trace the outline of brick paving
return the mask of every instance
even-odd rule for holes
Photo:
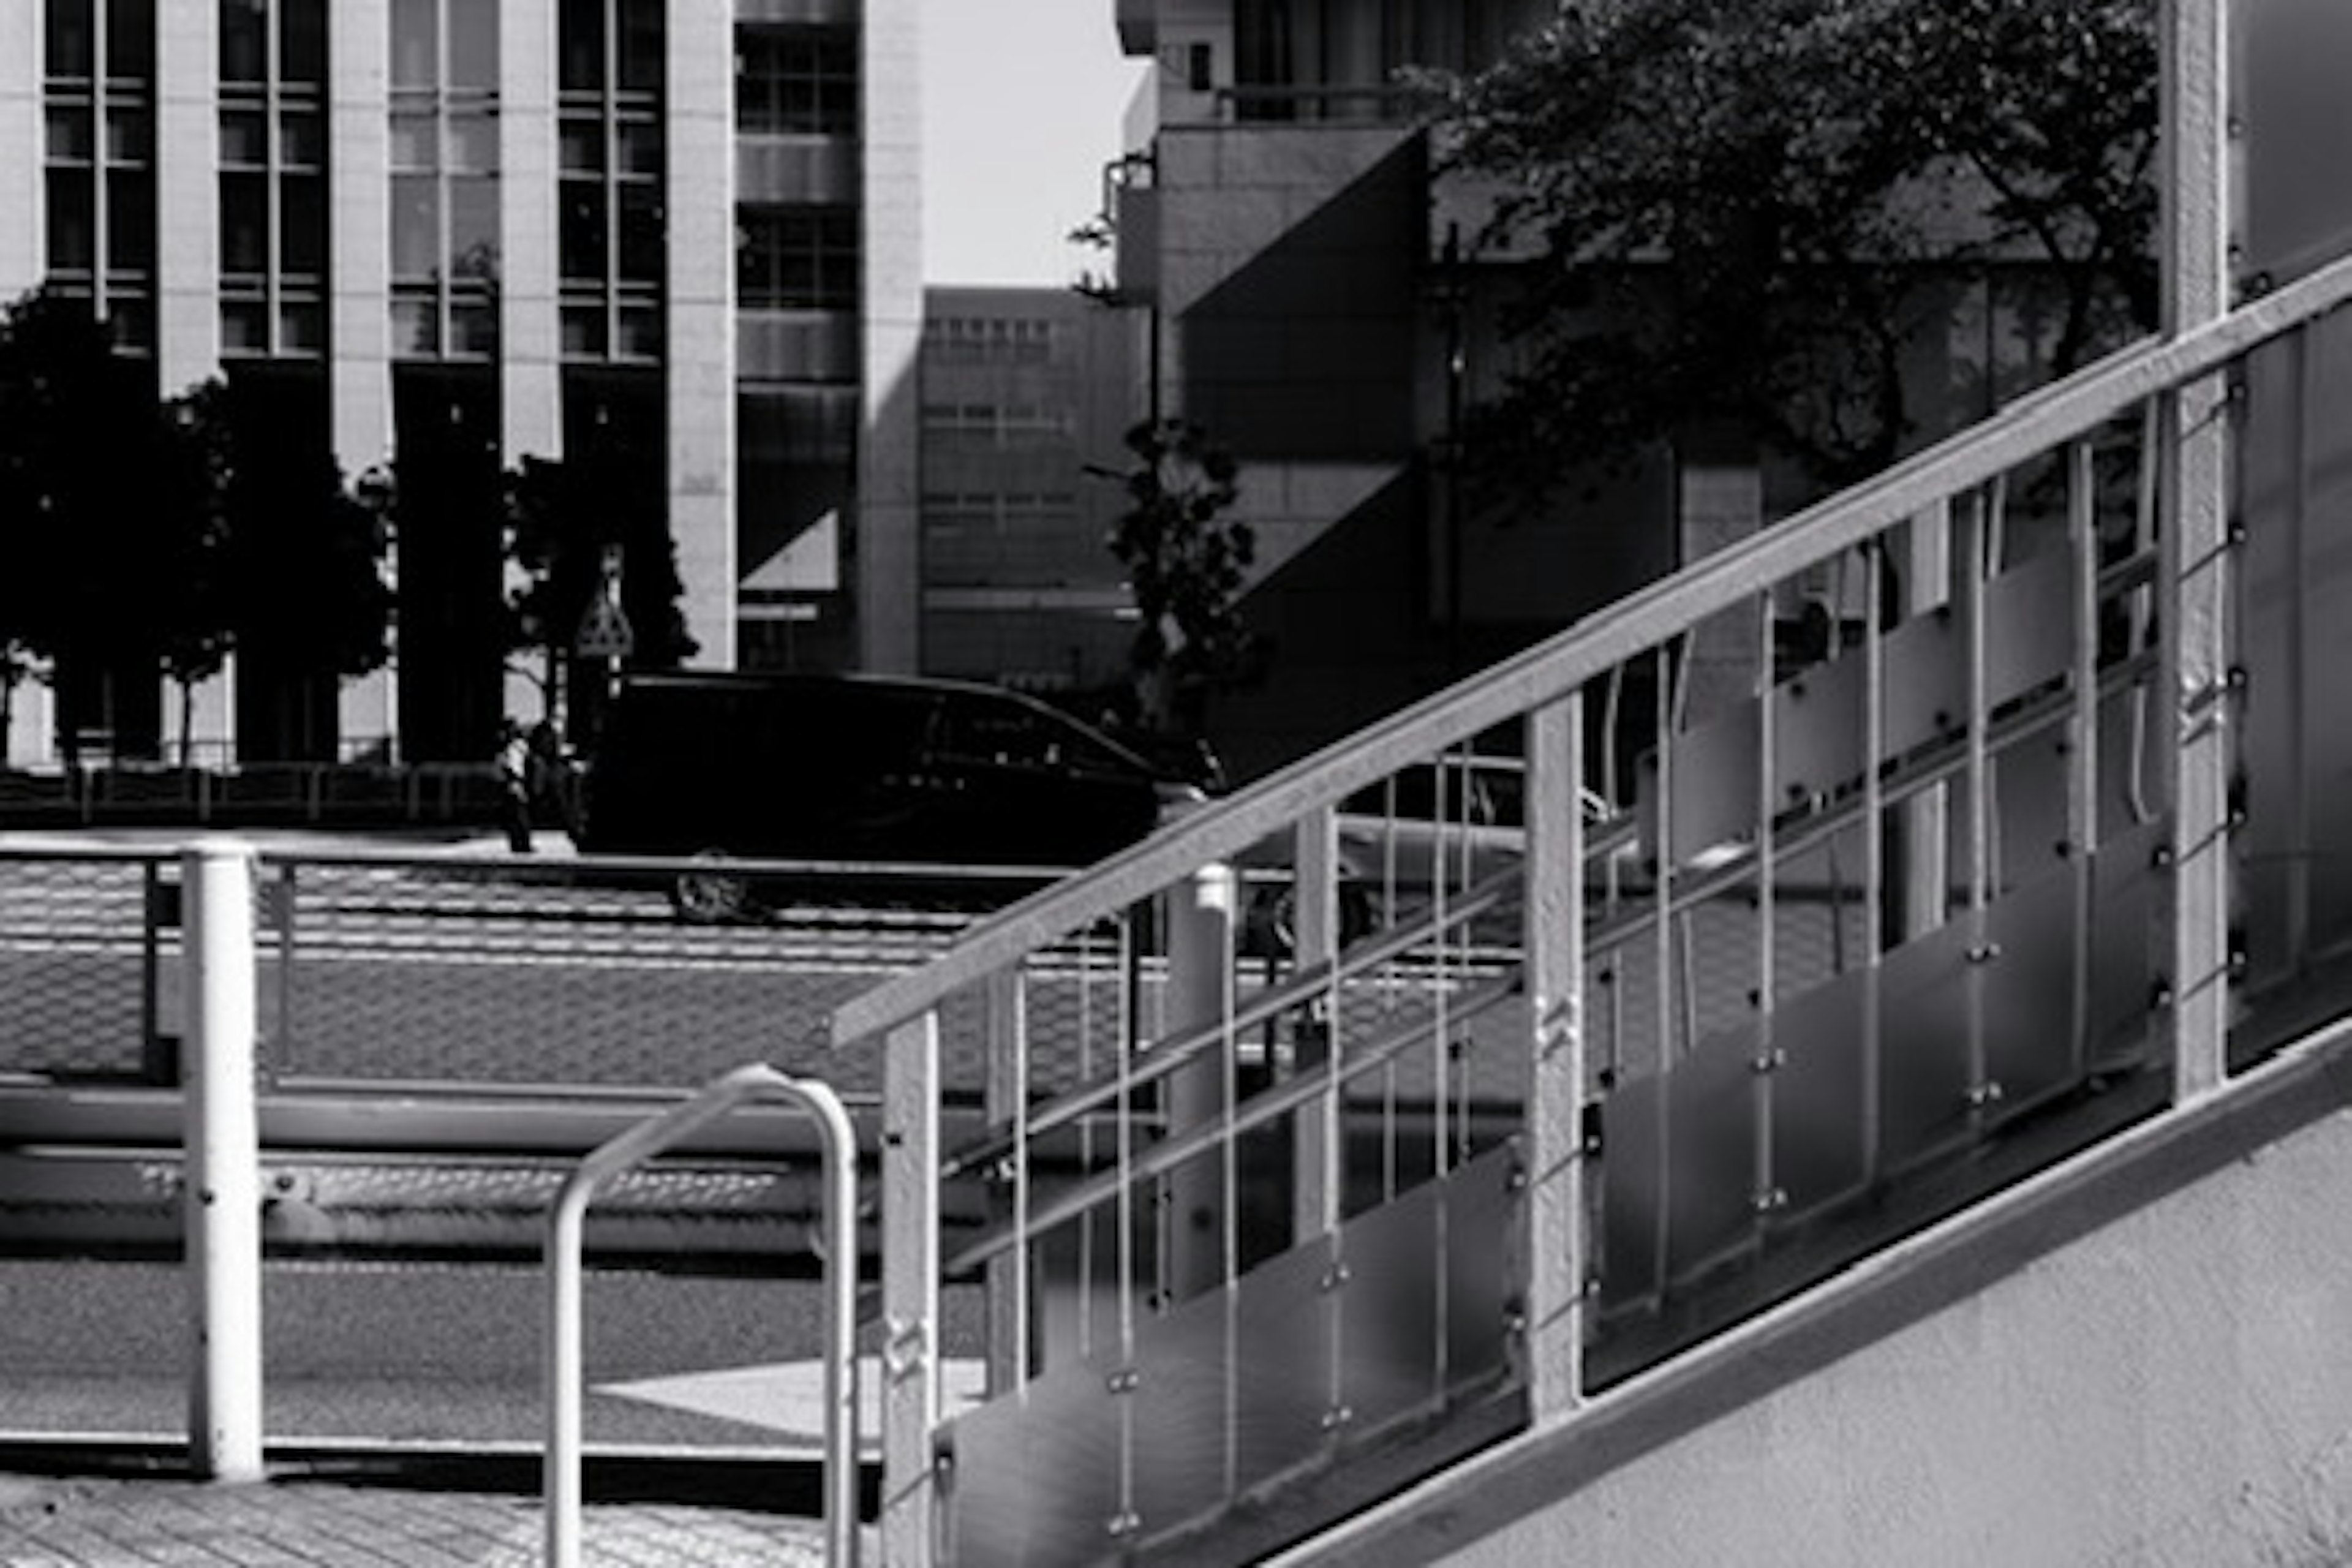
[[[210,1484],[171,1475],[0,1475],[0,1564],[7,1568],[520,1568],[541,1562],[543,1520],[537,1497],[361,1482],[295,1473],[246,1485]],[[591,1501],[583,1510],[584,1562],[612,1568],[682,1568],[686,1565],[819,1564],[824,1560],[820,1525],[813,1519],[698,1504]]]

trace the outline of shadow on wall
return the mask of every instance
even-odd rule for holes
[[[1258,687],[1217,696],[1211,705],[1210,735],[1234,784],[1243,783],[1354,731],[1440,684],[1445,669],[1446,638],[1426,614],[1425,483],[1418,467],[1409,465],[1269,575],[1246,596],[1244,613],[1273,649],[1266,678]]]
[[[1170,301],[1182,352],[1181,409],[1247,461],[1255,459],[1406,458],[1414,447],[1417,294],[1426,227],[1427,163],[1423,138],[1413,137],[1391,149],[1193,301]],[[1317,131],[1255,132],[1248,140],[1269,169],[1298,168],[1295,181],[1249,189],[1252,195],[1300,200],[1318,180]],[[1242,243],[1245,237],[1224,234],[1202,249]],[[1198,209],[1213,224],[1215,210],[1204,197]],[[1186,242],[1171,231],[1171,247]]]

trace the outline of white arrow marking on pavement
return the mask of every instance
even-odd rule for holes
[[[823,1363],[811,1359],[593,1385],[594,1392],[774,1430],[814,1445],[823,1440]],[[982,1403],[985,1396],[985,1365],[981,1360],[950,1358],[941,1364],[942,1416],[950,1418]],[[864,1447],[879,1442],[881,1371],[877,1358],[863,1357],[858,1365],[859,1426]]]

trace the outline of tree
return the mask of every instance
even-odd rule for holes
[[[173,426],[170,505],[185,519],[164,541],[173,552],[168,567],[181,592],[162,607],[168,613],[157,628],[162,671],[178,687],[182,767],[192,764],[194,689],[223,668],[233,641],[222,574],[230,524],[227,500],[232,466],[220,405],[221,384],[215,379],[172,401],[165,409]]]
[[[1886,464],[1918,433],[1904,359],[1924,333],[1946,329],[1955,279],[2020,263],[2052,293],[2051,372],[2062,374],[2154,319],[2156,0],[1591,0],[1570,6],[1481,77],[1433,80],[1452,170],[1493,181],[1499,193],[1487,240],[1508,237],[1538,252],[1508,323],[1522,366],[1473,431],[1491,463],[1528,488],[1548,488],[1570,466],[1617,458],[1698,425],[1728,424],[1802,463],[1825,486],[1843,485]]]
[[[1241,617],[1236,602],[1255,547],[1251,529],[1221,514],[1238,498],[1238,464],[1198,426],[1178,419],[1139,422],[1126,434],[1125,444],[1137,461],[1123,476],[1131,504],[1115,523],[1108,544],[1126,570],[1139,624],[1129,653],[1130,671],[1143,721],[1152,730],[1198,734],[1202,700],[1209,690],[1253,680],[1261,672],[1266,651],[1263,640]]]
[[[593,451],[563,461],[526,456],[506,477],[505,555],[520,573],[520,582],[509,592],[508,645],[514,651],[539,651],[544,658],[542,696],[551,710],[561,690],[561,668],[592,601],[602,592],[606,551],[618,546],[621,559],[620,601],[633,636],[632,664],[647,667],[674,667],[697,651],[680,607],[683,585],[665,518],[617,458]]]
[[[152,679],[169,664],[191,669],[217,659],[209,564],[219,537],[206,463],[194,451],[192,427],[158,401],[150,366],[113,353],[105,330],[81,300],[44,290],[19,300],[0,317],[0,544],[7,563],[0,576],[0,647],[7,671],[22,670],[30,656],[47,657],[60,678],[81,680],[83,691],[103,694],[109,680]],[[68,763],[79,762],[79,731],[93,721],[119,722],[114,712],[76,710],[60,726]]]

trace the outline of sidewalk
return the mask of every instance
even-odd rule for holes
[[[455,1568],[457,1564],[520,1568],[541,1562],[543,1523],[537,1496],[474,1489],[458,1464],[359,1474],[321,1467],[273,1467],[270,1480],[241,1486],[191,1481],[179,1470],[100,1463],[51,1474],[0,1469],[0,1563],[10,1568],[159,1568],[163,1565],[203,1565],[206,1568]],[[586,1563],[646,1568],[694,1564],[820,1564],[824,1559],[821,1528],[815,1519],[698,1503],[635,1500],[590,1502],[583,1511]]]

